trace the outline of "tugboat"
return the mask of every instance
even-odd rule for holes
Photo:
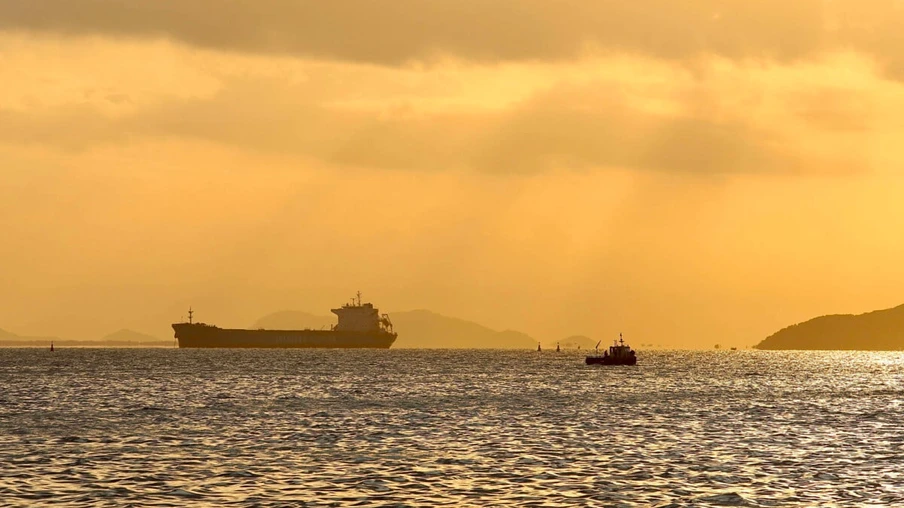
[[[618,339],[601,357],[598,353],[594,355],[586,357],[585,363],[588,365],[600,364],[598,365],[636,365],[637,361],[635,351],[625,344],[621,333]]]

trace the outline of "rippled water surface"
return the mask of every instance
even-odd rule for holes
[[[637,367],[584,366],[581,352],[272,350],[84,349],[0,349],[0,505],[140,506],[225,505],[334,506],[427,505],[476,506],[725,506],[904,505],[904,353],[640,352]]]

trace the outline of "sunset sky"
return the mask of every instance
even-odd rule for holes
[[[171,339],[170,326],[192,305],[202,320],[224,326],[247,326],[268,312],[292,308],[325,315],[359,290],[385,312],[422,308],[551,341],[573,334],[682,347],[753,344],[784,326],[826,313],[856,313],[904,304],[904,0],[659,0],[328,0],[0,0],[0,328],[21,334],[95,338],[125,327]]]

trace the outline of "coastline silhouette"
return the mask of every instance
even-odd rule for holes
[[[763,350],[871,350],[875,351],[890,350],[904,350],[904,304],[893,308],[873,311],[857,315],[849,314],[820,316],[782,329],[761,341],[753,348]]]

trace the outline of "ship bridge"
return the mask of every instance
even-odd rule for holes
[[[355,299],[339,308],[330,311],[338,316],[338,323],[333,329],[337,331],[372,332],[383,330],[391,331],[392,325],[387,315],[380,316],[379,310],[374,307],[372,303],[362,303],[360,290]]]

